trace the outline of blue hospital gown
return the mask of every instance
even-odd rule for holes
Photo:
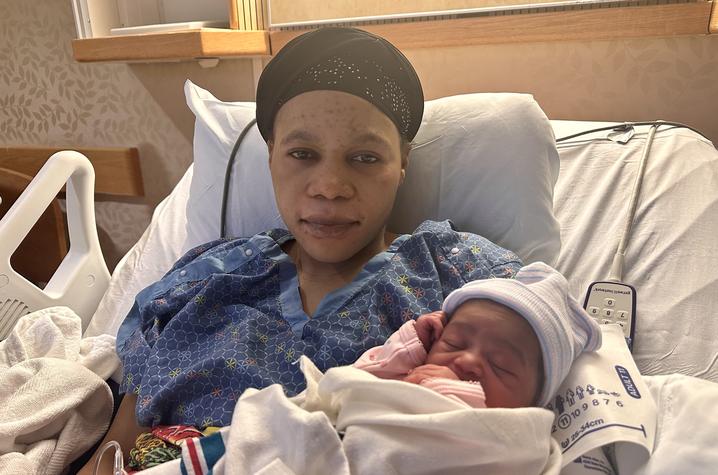
[[[323,371],[331,367],[353,363],[365,350],[381,344],[406,321],[439,309],[447,293],[469,281],[494,277],[512,277],[522,265],[516,255],[479,236],[455,231],[450,222],[425,221],[413,234],[398,237],[387,250],[372,258],[352,283],[327,295],[310,318],[303,311],[295,265],[279,246],[294,238],[285,230],[274,230],[248,238],[215,241],[191,250],[177,262],[164,278],[139,293],[131,310],[118,332],[117,347],[124,369],[120,392],[134,392],[138,397],[136,412],[140,425],[185,424],[201,427],[229,425],[235,404],[241,393],[249,387],[261,388],[280,382],[290,396],[304,390],[305,383],[297,362],[300,355],[305,354]]]

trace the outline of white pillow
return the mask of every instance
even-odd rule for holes
[[[389,225],[391,231],[410,234],[424,219],[451,219],[459,229],[481,235],[515,252],[527,263],[540,260],[553,265],[560,249],[559,225],[552,212],[553,188],[558,177],[559,161],[552,129],[544,113],[530,95],[504,93],[500,94],[471,94],[449,97],[426,102],[423,120],[411,153],[405,181],[400,190]],[[222,102],[205,90],[188,81],[184,84],[187,103],[196,116],[194,144],[194,174],[187,206],[187,240],[191,245],[219,238],[222,194],[226,166],[235,141],[245,126],[254,116],[254,103]],[[251,128],[239,150],[233,167],[228,209],[227,231],[230,236],[249,236],[271,228],[284,226],[276,206],[269,172],[267,147],[255,126]]]
[[[87,337],[108,334],[115,336],[120,325],[132,307],[136,295],[143,289],[161,278],[182,255],[197,244],[189,242],[186,235],[186,205],[189,200],[191,183],[193,178],[193,164],[188,169],[172,191],[155,209],[150,223],[141,237],[120,261],[114,269],[109,285],[83,336]]]

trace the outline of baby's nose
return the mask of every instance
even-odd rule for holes
[[[484,363],[483,358],[470,352],[465,352],[455,360],[455,364],[462,374],[458,375],[463,379],[467,378],[474,379],[480,378],[484,372]]]

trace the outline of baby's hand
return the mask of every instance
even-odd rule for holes
[[[442,333],[446,320],[446,314],[442,311],[437,311],[431,313],[422,315],[416,320],[415,327],[418,337],[427,352],[429,351],[435,341],[439,339]]]
[[[458,380],[460,379],[452,370],[447,367],[430,364],[422,365],[415,368],[402,380],[404,381],[420,385],[423,380],[431,378],[442,378]]]

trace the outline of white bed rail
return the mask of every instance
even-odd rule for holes
[[[110,276],[99,245],[94,212],[94,170],[86,156],[74,151],[61,151],[52,155],[0,222],[0,340],[4,339],[21,316],[36,310],[53,306],[68,306],[81,317],[84,331],[109,283]],[[44,289],[40,289],[15,271],[10,264],[10,258],[57,194],[65,186],[70,249]]]

